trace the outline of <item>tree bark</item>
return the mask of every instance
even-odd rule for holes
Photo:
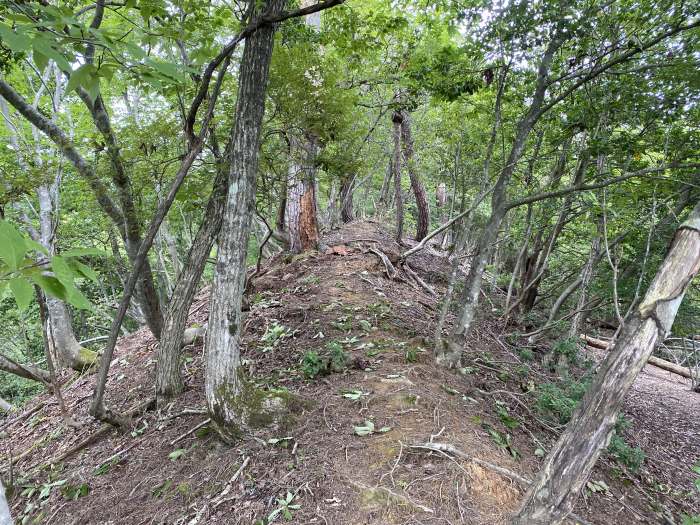
[[[206,363],[205,392],[210,416],[224,439],[235,439],[239,434],[236,405],[242,386],[240,363],[240,343],[242,328],[241,309],[246,277],[246,259],[250,226],[254,207],[259,144],[265,106],[265,97],[274,38],[275,27],[264,26],[246,40],[240,68],[238,96],[235,122],[231,136],[232,149],[226,201],[219,239],[219,249],[211,297],[208,333],[206,340]],[[277,13],[284,7],[286,0],[269,0],[266,4],[266,12]]]
[[[315,137],[309,135],[304,142],[292,138],[290,147],[293,158],[297,154],[298,159],[291,162],[288,175],[287,198],[285,214],[285,220],[290,239],[290,244],[289,248],[292,253],[297,253],[318,248],[319,237],[315,185],[316,166],[315,165],[318,147]]]
[[[401,116],[399,112],[395,112],[392,117],[393,129],[393,142],[394,146],[393,155],[391,166],[393,170],[394,188],[394,196],[396,208],[396,227],[395,238],[398,244],[402,244],[404,220],[404,214],[403,199],[401,191],[401,166],[402,162],[401,155]]]
[[[688,286],[700,268],[700,202],[692,211],[688,220],[679,227],[665,258],[648,289],[642,302],[625,325],[612,351],[601,367],[569,424],[546,459],[542,468],[527,493],[517,514],[512,523],[516,525],[560,524],[570,514],[578,496],[603,448],[607,445],[626,394],[659,340],[663,340],[670,330]]]
[[[354,220],[353,199],[353,193],[354,189],[353,187],[354,177],[351,175],[347,175],[341,180],[340,195],[341,210],[340,208],[341,219],[344,224]]]
[[[50,383],[50,377],[49,372],[33,365],[25,364],[20,364],[0,354],[0,370],[27,379],[48,384]]]
[[[163,330],[159,344],[156,374],[156,396],[168,397],[177,395],[183,391],[184,387],[180,371],[181,350],[190,307],[198,288],[202,273],[220,230],[227,193],[228,167],[226,163],[229,159],[228,152],[223,159],[217,159],[217,174],[201,225],[189,250],[186,261],[177,279],[164,320]]]
[[[541,110],[547,86],[547,80],[551,63],[555,52],[562,42],[555,36],[550,43],[539,65],[536,85],[531,103],[527,112],[518,123],[517,130],[507,161],[494,187],[491,202],[491,215],[479,239],[476,252],[466,279],[461,299],[463,305],[457,322],[454,327],[451,335],[453,339],[464,336],[469,332],[476,313],[483,274],[498,237],[500,225],[508,210],[507,204],[507,187],[523,154],[528,136],[541,115]]]
[[[403,154],[417,206],[417,222],[416,235],[415,239],[420,242],[428,233],[430,221],[430,214],[428,202],[425,189],[417,172],[414,151],[414,144],[411,131],[411,123],[410,114],[405,110],[401,112],[401,135],[403,146]]]
[[[6,499],[4,487],[0,479],[0,525],[13,525],[13,520],[11,516],[10,510]]]

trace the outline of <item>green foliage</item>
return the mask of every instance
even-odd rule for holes
[[[646,456],[643,450],[638,447],[632,447],[619,435],[615,432],[612,437],[607,450],[616,460],[627,467],[633,472],[637,472],[643,463]]]
[[[272,324],[268,325],[264,334],[261,339],[262,347],[262,351],[265,352],[271,351],[279,346],[283,340],[290,338],[294,335],[294,331],[275,320]]]
[[[538,385],[536,391],[536,407],[547,418],[559,424],[564,424],[568,423],[575,409],[587,390],[590,380],[586,379],[579,381],[570,378],[566,378],[557,383],[546,383]]]
[[[256,522],[256,525],[269,525],[275,521],[280,514],[285,520],[290,521],[294,518],[294,512],[300,509],[301,505],[294,502],[297,495],[287,491],[286,496],[276,499],[277,507],[265,518]]]
[[[301,368],[302,372],[307,379],[314,379],[323,372],[325,368],[325,363],[316,351],[307,351],[302,358]]]
[[[88,255],[102,255],[99,250],[79,250],[67,251],[62,255],[48,256],[45,248],[22,234],[8,221],[0,219],[0,243],[3,247],[0,257],[0,298],[6,286],[11,291],[19,308],[24,311],[28,308],[34,297],[34,284],[44,292],[83,309],[91,309],[90,303],[76,285],[74,280],[85,278],[96,280],[95,272],[76,258]]]
[[[302,358],[301,367],[301,371],[307,379],[313,379],[321,375],[342,372],[346,368],[349,358],[340,342],[336,341],[332,341],[326,344],[325,352],[321,355],[315,351],[307,351]]]

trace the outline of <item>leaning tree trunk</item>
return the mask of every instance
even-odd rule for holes
[[[219,238],[219,249],[210,304],[209,324],[205,347],[206,356],[205,392],[210,416],[224,439],[235,439],[239,434],[239,395],[243,390],[240,363],[240,342],[242,330],[242,304],[246,275],[246,260],[250,226],[255,203],[256,183],[260,136],[265,108],[265,95],[274,40],[274,26],[263,26],[247,39],[240,67],[238,96],[234,126],[231,135],[231,161],[228,181],[227,196]],[[269,0],[263,8],[266,12],[277,13],[285,6],[286,0]]]
[[[608,443],[625,396],[640,371],[646,363],[658,341],[662,341],[670,330],[687,288],[700,268],[700,203],[697,203],[688,220],[679,227],[666,256],[640,305],[624,327],[611,353],[602,365],[568,426],[547,457],[543,466],[527,493],[519,511],[512,523],[516,525],[546,525],[562,523],[572,510],[577,498],[602,450]]]
[[[393,170],[394,190],[396,209],[396,229],[395,238],[398,244],[402,244],[404,220],[404,214],[403,199],[401,191],[401,114],[396,111],[392,117],[393,129],[393,143],[394,147],[391,165]]]
[[[4,487],[0,479],[0,525],[13,525],[13,521],[11,516],[10,511],[5,494]]]
[[[500,225],[508,210],[507,205],[507,191],[508,185],[524,152],[528,136],[541,115],[541,109],[547,87],[547,79],[550,66],[555,52],[561,42],[555,39],[551,41],[539,65],[536,86],[528,112],[523,117],[518,124],[515,138],[506,163],[494,187],[491,202],[491,215],[479,239],[476,252],[466,279],[461,299],[463,306],[458,319],[452,331],[451,337],[453,340],[466,335],[471,328],[476,312],[484,271],[498,237]]]
[[[180,371],[181,349],[190,307],[197,291],[201,276],[221,226],[222,216],[226,199],[228,172],[228,167],[224,164],[229,155],[225,155],[223,159],[218,159],[217,174],[201,225],[190,248],[187,258],[177,279],[165,317],[158,352],[156,375],[156,395],[167,397],[176,395],[182,392],[184,387]]]
[[[414,144],[411,131],[411,125],[410,114],[406,111],[401,111],[401,133],[404,157],[412,189],[416,200],[417,210],[417,218],[416,241],[421,241],[428,233],[430,218],[429,207],[425,189],[418,175],[416,168],[416,162],[414,158]]]

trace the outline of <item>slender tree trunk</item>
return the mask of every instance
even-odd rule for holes
[[[417,226],[416,241],[421,241],[428,233],[430,218],[429,207],[425,189],[418,175],[414,152],[414,144],[412,136],[410,114],[406,111],[401,111],[401,134],[403,146],[403,153],[413,192],[416,200],[417,210]]]
[[[511,522],[515,525],[561,524],[572,510],[577,498],[602,450],[607,444],[616,423],[618,412],[630,387],[650,356],[657,342],[662,341],[670,330],[688,286],[700,268],[700,203],[697,203],[688,220],[679,227],[663,262],[648,289],[643,300],[624,327],[612,351],[601,367],[567,427],[547,457],[541,470],[527,492],[517,515]]]
[[[221,435],[226,439],[236,439],[240,434],[240,406],[237,402],[243,387],[240,367],[240,344],[242,328],[242,315],[241,311],[246,275],[246,260],[249,232],[254,206],[260,135],[265,107],[265,97],[274,38],[275,27],[264,26],[247,39],[241,61],[235,123],[231,135],[231,159],[226,201],[219,239],[219,250],[211,297],[208,333],[206,340],[206,365],[205,388],[208,410]],[[286,0],[269,0],[264,8],[276,14],[285,6]]]
[[[571,320],[569,330],[569,338],[578,338],[581,323],[584,316],[584,310],[587,300],[587,296],[588,288],[594,276],[597,255],[600,251],[601,245],[600,225],[599,223],[597,233],[592,240],[588,259],[581,273],[581,278],[580,291],[574,315]]]
[[[56,356],[60,364],[78,370],[83,370],[93,364],[97,357],[95,353],[81,347],[76,338],[72,327],[70,314],[67,306],[63,301],[47,295],[46,300],[49,318],[54,338],[54,345],[50,349]],[[39,205],[39,231],[35,231],[25,216],[25,221],[32,237],[44,247],[51,256],[55,253],[55,234],[57,227],[58,208],[60,184],[62,174],[59,166],[58,172],[51,184],[40,185],[37,189],[37,194]],[[21,151],[16,129],[11,120],[8,107],[4,98],[0,97],[0,109],[3,115],[10,137],[10,143],[15,151],[21,168],[29,173],[30,167]],[[44,166],[40,132],[36,127],[32,126],[32,135],[35,148],[35,157],[34,161],[39,169]],[[54,96],[54,111],[53,120],[60,104],[61,84],[57,81],[57,91]],[[39,101],[38,96],[33,107],[37,107]],[[50,75],[50,68],[46,73]]]
[[[390,156],[385,175],[383,180],[377,207],[377,212],[381,217],[391,206],[391,185],[393,177],[393,157]]]
[[[198,288],[202,273],[220,230],[227,192],[228,163],[228,152],[223,159],[217,159],[217,174],[201,225],[192,243],[185,262],[176,282],[164,320],[163,330],[159,344],[156,374],[156,395],[166,397],[177,395],[183,391],[184,387],[180,371],[180,361],[183,336],[187,323],[189,310]]]
[[[466,335],[471,328],[476,312],[484,271],[498,237],[500,225],[507,212],[507,188],[518,163],[522,157],[528,137],[539,117],[547,85],[546,83],[553,56],[561,41],[555,38],[550,43],[540,63],[538,70],[537,82],[532,101],[527,113],[518,123],[516,135],[508,158],[494,187],[491,202],[491,215],[478,241],[476,252],[466,279],[462,296],[462,310],[452,332],[452,338]]]
[[[401,191],[401,119],[400,113],[395,112],[392,118],[393,128],[393,145],[394,143],[393,158],[391,164],[393,170],[394,188],[394,198],[396,206],[396,229],[395,238],[398,243],[402,244],[404,220],[404,214],[403,199]]]

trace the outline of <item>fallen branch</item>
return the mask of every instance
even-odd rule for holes
[[[387,255],[381,251],[374,248],[370,246],[369,251],[379,257],[384,265],[387,276],[392,280],[396,279],[397,274],[397,270],[389,259]]]
[[[55,458],[46,463],[44,466],[47,466],[62,462],[70,456],[91,444],[114,428],[112,424],[108,423],[104,423],[94,432]],[[155,398],[150,398],[145,401],[138,404],[124,415],[130,418],[148,410],[152,407],[155,406],[156,400]]]
[[[418,274],[407,264],[409,263],[403,263],[402,267],[410,277],[433,297],[437,297],[437,294],[433,288],[422,280]]]
[[[478,465],[493,471],[499,474],[519,483],[524,487],[530,486],[531,481],[510,470],[480,459],[466,453],[456,448],[454,445],[445,443],[425,443],[417,445],[411,445],[410,448],[415,449],[424,449],[453,455],[466,460],[474,462]]]
[[[670,372],[692,380],[693,376],[690,369],[660,358],[654,356],[650,356],[647,363]],[[580,334],[580,338],[586,342],[589,346],[604,350],[609,350],[609,343],[605,341],[588,336],[584,334]]]
[[[212,419],[208,418],[206,419],[183,434],[179,436],[170,442],[171,446],[175,444],[204,426],[210,423]]]
[[[225,487],[223,491],[215,498],[213,508],[215,509],[219,507],[223,503],[232,499],[232,497],[226,497],[230,491],[234,482],[235,482],[249,463],[250,461],[250,457],[246,457],[241,465],[236,472],[228,482]]]

